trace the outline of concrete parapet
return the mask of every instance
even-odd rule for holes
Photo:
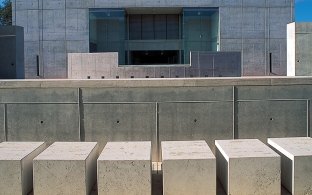
[[[142,195],[146,195],[151,194],[151,142],[108,142],[100,155],[98,159],[98,195]]]
[[[280,156],[259,140],[255,139],[248,139],[244,140],[241,139],[237,140],[215,140],[216,148],[217,170],[217,176],[223,186],[224,189],[228,195],[239,195],[256,194],[261,195],[266,194],[277,195],[281,195],[280,166]]]
[[[281,156],[281,177],[282,185],[290,192],[294,195],[305,194],[312,194],[312,139],[308,137],[296,137],[292,138],[268,138],[268,144],[274,148]]]
[[[33,162],[34,170],[34,194],[38,195],[42,194],[46,195],[53,194],[66,194],[85,195],[90,193],[96,181],[96,160],[98,156],[98,147],[96,142],[56,142],[35,158]]]
[[[0,189],[0,194],[4,194],[27,195],[32,190],[33,186],[33,167],[32,160],[41,152],[46,148],[46,144],[43,142],[4,142],[0,144]]]
[[[216,194],[216,161],[215,157],[205,141],[167,141],[165,142],[161,142],[162,151],[162,155],[163,183],[163,195],[185,195],[194,194],[198,195],[211,194],[209,195]]]

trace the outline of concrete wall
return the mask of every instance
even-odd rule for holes
[[[287,51],[288,55],[287,60],[287,76],[312,76],[312,54],[311,56],[312,50],[312,23],[291,23],[287,25]]]
[[[118,52],[109,52],[107,53],[68,53],[68,79],[104,79],[127,78],[171,78],[202,77],[237,77],[241,76],[241,52],[191,52],[191,65],[149,65],[127,66],[119,65],[118,60]]]
[[[41,68],[40,73],[40,77],[45,78],[67,78],[67,53],[80,53],[89,52],[89,23],[88,8],[94,8],[155,7],[219,7],[220,23],[220,43],[219,47],[221,51],[235,51],[242,52],[242,75],[269,75],[269,54],[272,53],[272,73],[279,75],[286,75],[286,25],[294,20],[293,9],[294,11],[294,0],[250,0],[246,1],[238,0],[181,1],[181,0],[168,1],[162,0],[156,1],[144,0],[130,1],[118,0],[114,1],[108,0],[57,0],[53,1],[43,0],[13,0],[13,23],[25,27],[25,52],[26,78],[36,78],[36,56],[39,55]]]
[[[18,26],[0,26],[0,79],[23,79],[24,77],[24,32],[22,27]]]
[[[52,80],[0,81],[0,132],[0,141],[98,141],[101,148],[109,141],[152,141],[153,161],[159,160],[159,152],[160,141],[169,140],[205,140],[214,151],[214,139],[257,138],[264,142],[269,137],[311,136],[311,117],[312,77],[294,78],[276,78],[272,77],[260,78],[255,78],[181,79],[149,79],[141,80],[137,79],[125,80]]]

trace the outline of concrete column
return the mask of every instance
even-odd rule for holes
[[[151,142],[108,142],[100,155],[98,159],[98,195],[151,195]]]
[[[98,156],[98,147],[96,142],[56,142],[35,158],[33,162],[34,166],[34,194],[37,195],[73,194],[78,195],[89,195],[96,181],[96,160]]]
[[[33,165],[32,160],[46,148],[46,144],[43,142],[4,142],[0,144],[0,194],[26,195],[32,191],[33,185]]]
[[[163,185],[163,194],[166,195],[191,195],[189,194],[204,195],[208,194],[211,195],[216,194],[216,161],[215,157],[205,141],[167,141],[165,142],[161,142],[162,153]]]
[[[224,189],[228,195],[245,195],[249,194],[260,195],[268,194],[273,195],[281,195],[280,166],[280,156],[259,140],[255,139],[248,139],[244,140],[241,139],[237,140],[215,140],[216,148],[217,170],[217,176],[223,186]]]
[[[281,156],[281,177],[282,185],[290,192],[294,195],[307,194],[312,194],[312,138],[306,137],[297,137],[293,138],[268,138],[268,144],[274,148]]]

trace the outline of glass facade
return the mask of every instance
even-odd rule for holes
[[[126,65],[173,64],[189,64],[190,58],[190,51],[217,51],[218,46],[219,28],[219,15],[218,8],[183,8],[181,12],[176,14],[168,14],[164,13],[158,14],[127,14],[127,9],[90,9],[90,52],[119,52],[119,65]]]

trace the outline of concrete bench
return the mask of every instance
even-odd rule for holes
[[[98,195],[147,195],[151,194],[151,142],[108,142],[104,148],[98,159]]]
[[[244,140],[215,140],[216,149],[217,169],[217,176],[227,194],[236,195],[254,194],[261,195],[267,194],[274,195],[281,195],[280,166],[280,156],[262,142],[256,139],[248,139]]]
[[[267,143],[275,149],[281,156],[281,177],[282,185],[290,192],[294,195],[305,194],[312,194],[312,138],[306,137],[299,137],[295,138],[269,138]]]
[[[174,195],[187,195],[194,194],[199,195],[216,194],[216,161],[215,157],[205,141],[167,141],[161,142],[162,156],[163,184],[163,194]]]
[[[46,148],[46,144],[43,142],[4,142],[0,144],[0,194],[5,194],[26,195],[32,191],[33,185],[33,165],[32,160],[39,154]]]
[[[64,194],[89,195],[96,181],[96,160],[98,156],[98,147],[96,142],[56,142],[35,158],[33,162],[34,170],[34,194],[38,195],[42,194],[47,195]]]

